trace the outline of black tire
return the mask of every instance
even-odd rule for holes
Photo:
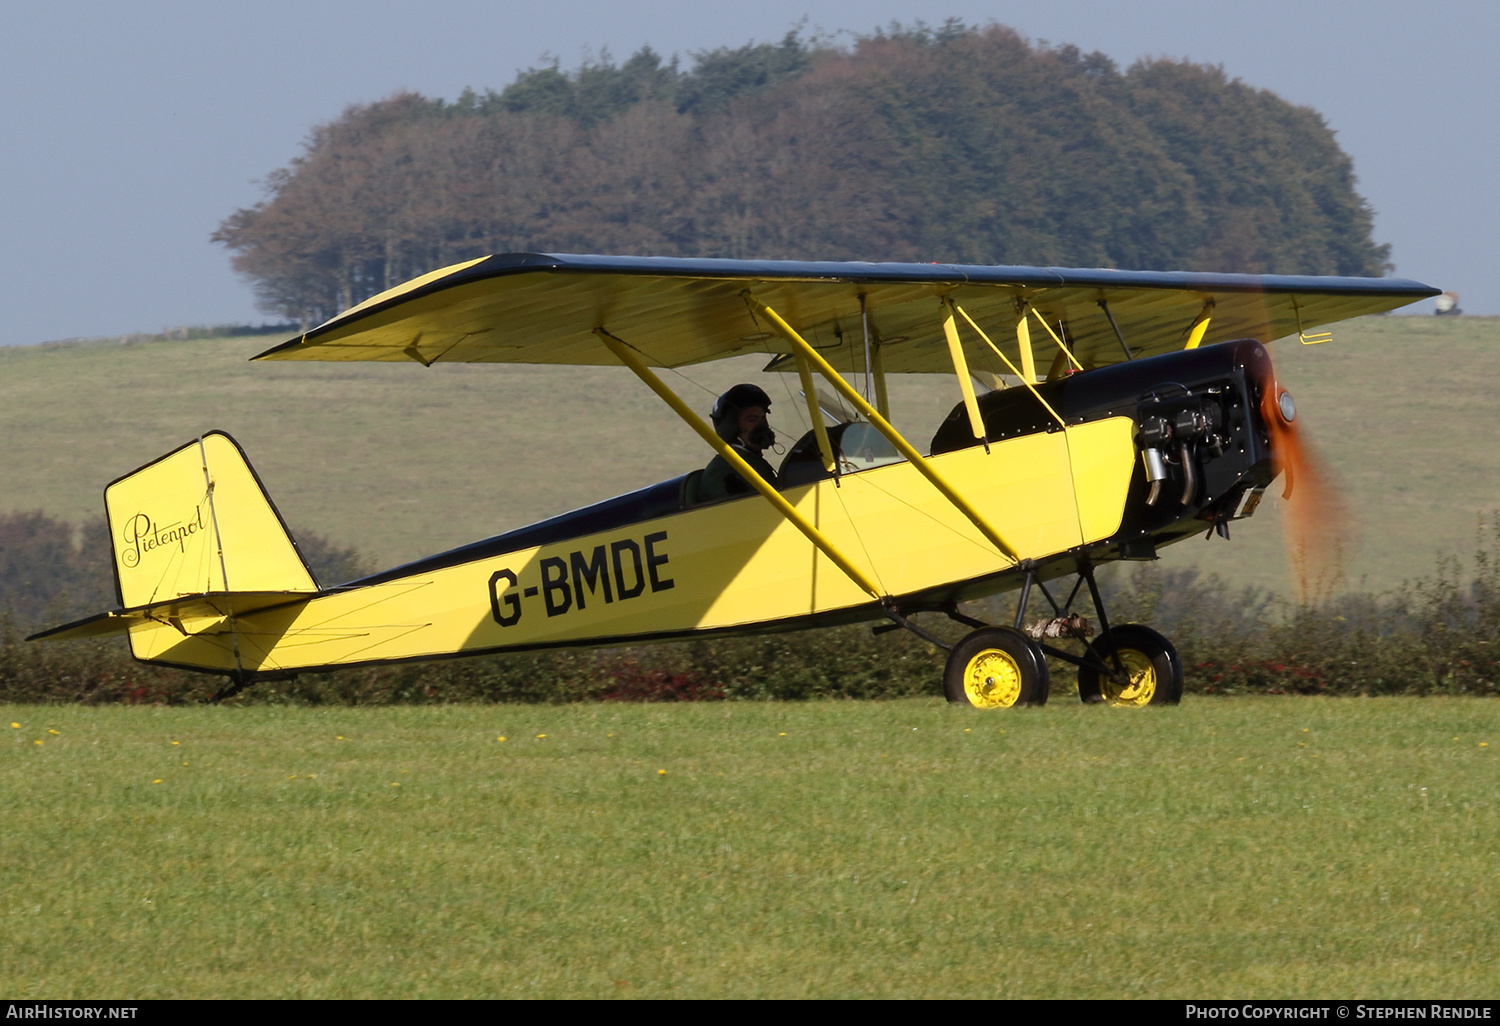
[[[1008,627],[986,627],[974,631],[961,640],[950,652],[944,672],[945,694],[950,702],[988,709],[1046,704],[1049,686],[1049,674],[1047,664],[1039,645],[1021,632]]]
[[[1183,691],[1184,677],[1181,661],[1174,647],[1163,635],[1143,625],[1125,624],[1114,627],[1092,643],[1092,649],[1113,671],[1117,654],[1131,678],[1131,684],[1123,685],[1093,667],[1080,666],[1078,676],[1079,696],[1084,703],[1103,702],[1116,706],[1174,705],[1179,703]]]

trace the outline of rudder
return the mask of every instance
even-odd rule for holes
[[[227,434],[215,430],[107,485],[105,494],[118,599],[127,609],[179,596],[231,592],[318,592],[317,584],[275,508],[238,444]]]

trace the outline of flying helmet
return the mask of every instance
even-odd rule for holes
[[[771,404],[769,396],[760,387],[744,382],[733,387],[718,397],[712,410],[711,419],[716,434],[727,442],[737,442],[740,433],[739,416],[745,408],[760,407],[768,411]]]

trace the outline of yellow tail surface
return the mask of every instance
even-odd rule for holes
[[[317,584],[238,444],[225,433],[211,432],[109,485],[104,493],[113,551],[113,564],[120,601],[127,609],[190,595],[237,592],[317,592]]]

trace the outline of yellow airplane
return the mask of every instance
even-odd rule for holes
[[[443,268],[376,296],[254,359],[627,365],[754,489],[741,496],[702,502],[699,471],[347,584],[323,588],[315,581],[242,451],[228,435],[212,431],[108,486],[105,493],[120,608],[34,635],[62,639],[126,632],[137,660],[227,676],[221,697],[256,681],[353,666],[557,647],[619,645],[716,633],[752,633],[871,621],[909,630],[949,652],[943,680],[948,699],[990,709],[1042,703],[1048,695],[1048,654],[1077,665],[1081,698],[1130,706],[1177,702],[1183,667],[1168,640],[1142,624],[1109,624],[1093,572],[1104,561],[1155,559],[1159,547],[1249,516],[1295,445],[1293,402],[1277,383],[1264,342],[1297,334],[1306,344],[1327,339],[1313,328],[1435,296],[1439,290],[1408,280],[913,264],[763,261],[503,254]],[[813,430],[790,449],[772,485],[657,377],[652,367],[673,368],[750,353],[799,376]],[[953,373],[962,398],[923,451],[889,424],[887,374]],[[989,626],[960,612],[958,602],[1019,588],[1014,623]],[[975,629],[951,646],[912,619],[919,612],[940,612]],[[1047,582],[1077,577],[1066,599],[1055,598]],[[1026,622],[1034,593],[1046,598],[1045,616]],[[1098,629],[1074,604],[1085,587]]]

